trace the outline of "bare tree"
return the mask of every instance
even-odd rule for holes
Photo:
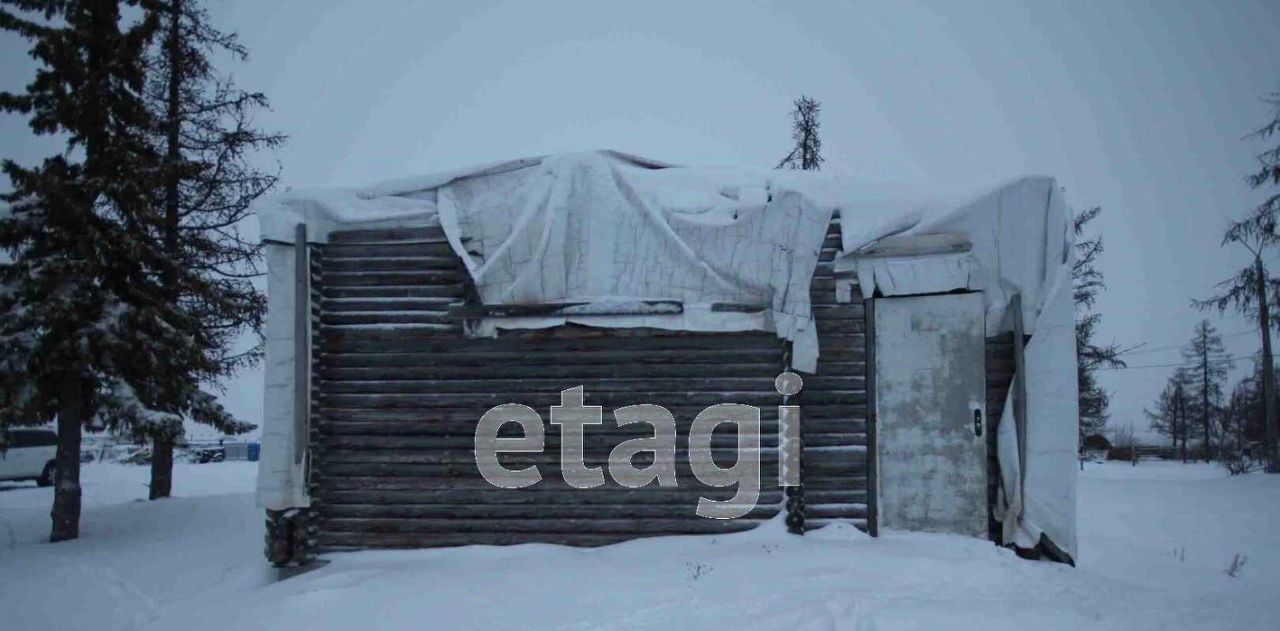
[[[809,170],[819,170],[824,159],[820,156],[821,144],[819,133],[820,124],[818,118],[822,107],[819,101],[803,95],[794,102],[792,114],[792,130],[795,146],[791,151],[775,168],[787,167],[792,169]]]
[[[1187,461],[1188,410],[1190,375],[1185,369],[1178,369],[1170,378],[1157,400],[1154,409],[1143,410],[1150,422],[1151,429],[1171,439],[1174,457]]]

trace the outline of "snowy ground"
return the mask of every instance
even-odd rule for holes
[[[587,551],[548,546],[338,554],[320,570],[277,583],[263,561],[261,513],[252,506],[253,464],[178,465],[173,500],[145,502],[146,467],[87,464],[81,540],[47,545],[49,491],[30,484],[0,484],[0,627],[7,629],[237,629],[616,628],[915,629],[1257,629],[1275,628],[1280,612],[1280,476],[1229,477],[1212,466],[1143,462],[1136,469],[1122,464],[1090,465],[1080,481],[1080,568],[1020,560],[982,541],[955,537],[890,533],[876,541],[850,529],[830,529],[802,538],[788,537],[776,523],[740,536],[656,538]],[[1224,573],[1235,553],[1249,557],[1237,578]]]

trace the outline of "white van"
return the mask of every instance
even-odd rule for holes
[[[51,429],[26,429],[14,428],[0,433],[0,481],[23,480],[36,480],[39,486],[51,486],[54,481],[57,434]]]

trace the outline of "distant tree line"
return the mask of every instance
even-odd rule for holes
[[[1220,459],[1235,473],[1246,470],[1251,459],[1261,457],[1270,473],[1280,472],[1277,447],[1277,396],[1271,334],[1280,329],[1271,312],[1280,297],[1280,278],[1267,265],[1280,248],[1280,192],[1269,192],[1263,201],[1227,227],[1221,245],[1239,247],[1250,253],[1249,263],[1217,286],[1218,293],[1210,298],[1191,301],[1196,308],[1223,313],[1230,309],[1255,322],[1261,348],[1254,359],[1252,372],[1226,393],[1228,373],[1234,366],[1234,359],[1225,351],[1220,334],[1206,319],[1197,325],[1183,352],[1183,363],[1172,373],[1154,404],[1146,412],[1151,428],[1167,438],[1182,461]],[[1273,191],[1280,183],[1280,146],[1273,146],[1257,154],[1258,168],[1245,177],[1250,188]],[[1274,140],[1280,132],[1280,91],[1264,100],[1272,110],[1272,120],[1245,138],[1258,141]]]

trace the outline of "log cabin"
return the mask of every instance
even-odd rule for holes
[[[264,424],[257,499],[267,516],[267,558],[276,566],[307,564],[318,554],[350,550],[538,542],[590,547],[650,536],[739,532],[777,518],[798,534],[844,520],[871,534],[894,529],[964,534],[1068,562],[1075,557],[1076,397],[1070,211],[1052,177],[1022,177],[967,197],[932,197],[926,187],[896,187],[814,172],[682,167],[610,151],[522,159],[350,189],[295,190],[264,199],[258,205],[268,277]],[[627,486],[609,477],[592,489],[564,483],[560,425],[544,426],[545,450],[498,454],[505,468],[537,467],[542,479],[519,490],[495,487],[477,470],[477,423],[489,409],[514,402],[546,416],[567,389],[581,388],[588,406],[601,406],[603,423],[584,430],[580,456],[588,467],[604,466],[617,444],[649,434],[652,427],[617,423],[615,410],[640,404],[664,405],[676,420],[675,485]],[[697,476],[688,434],[698,412],[726,402],[760,409],[759,496],[738,518],[708,519],[695,514],[699,500],[724,501],[736,492]],[[717,433],[709,441],[710,458],[721,468],[744,457],[735,436]],[[788,448],[798,457],[798,484],[784,487],[774,481]],[[798,408],[799,432],[780,439],[780,405]],[[785,395],[777,379],[786,372],[801,375],[803,388]],[[507,423],[499,436],[519,436],[521,427]]]

